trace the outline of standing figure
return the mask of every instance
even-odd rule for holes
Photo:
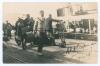
[[[31,16],[30,18],[30,14],[27,14],[25,19],[24,22],[24,27],[26,27],[26,30],[27,32],[32,31],[33,33],[33,29],[34,23],[35,22]]]
[[[26,27],[26,31],[29,32],[29,31],[33,31],[34,21],[32,17],[31,18],[29,14],[27,14],[25,19],[24,22],[24,27]]]
[[[15,35],[15,40],[18,45],[18,46],[22,44],[21,43],[23,40],[22,36],[23,37],[22,33],[23,34],[22,28],[24,27],[23,20],[24,19],[18,18],[18,19],[15,24],[15,32],[16,30]]]
[[[11,34],[12,26],[10,23],[9,24],[7,20],[4,28],[5,30],[4,31],[4,35],[7,35],[8,38],[11,38]]]
[[[32,17],[30,17],[30,14],[27,14],[25,19],[24,22],[24,28],[22,28],[23,34],[23,38],[25,39],[24,43],[29,43],[33,41],[33,36],[34,38],[33,31],[34,21]]]
[[[44,42],[45,44],[45,39],[46,35],[45,30],[45,24],[44,11],[42,9],[40,12],[40,17],[38,19],[38,28],[37,28],[39,31],[39,39],[38,50],[38,54],[41,55],[42,55],[43,47]]]
[[[66,29],[65,26],[65,22],[63,21],[60,22],[59,33],[59,37],[61,40],[61,47],[64,48],[66,47],[65,34],[64,33]]]
[[[53,29],[52,22],[59,22],[61,20],[53,19],[51,14],[49,14],[49,15],[45,22],[45,28],[46,26],[45,30],[46,28],[46,32],[49,38],[49,41],[51,45],[55,45],[55,42],[53,34]]]

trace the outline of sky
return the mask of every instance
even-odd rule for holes
[[[53,18],[56,18],[57,16],[56,10],[59,8],[61,8],[69,6],[69,3],[65,2],[57,2],[53,3],[55,2],[48,3],[50,2],[45,3],[37,2],[33,3],[35,2],[4,2],[3,5],[3,21],[5,22],[7,19],[11,24],[15,24],[16,20],[17,22],[18,17],[22,17],[25,18],[25,15],[28,14],[30,14],[35,20],[38,16],[39,18],[39,12],[40,10],[44,10],[45,14],[45,17],[48,17],[48,14],[52,14]],[[80,9],[79,8],[79,6],[82,5],[83,9],[86,10],[97,9],[97,3],[96,2],[92,3],[94,2],[90,3],[71,3],[70,6],[71,4],[74,10]]]

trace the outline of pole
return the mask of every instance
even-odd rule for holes
[[[91,34],[91,27],[90,18],[89,21],[89,34]]]

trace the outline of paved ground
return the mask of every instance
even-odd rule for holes
[[[44,53],[43,51],[44,55],[42,56],[38,56],[37,53],[37,47],[30,47],[28,43],[27,46],[28,44],[28,49],[26,50],[22,50],[21,45],[20,47],[18,46],[17,45],[13,37],[11,40],[6,43],[5,44],[6,47],[4,48],[3,53],[3,63],[6,63],[4,64],[9,63],[44,63],[42,64],[46,63],[45,64],[49,63],[53,64],[51,63],[58,63],[56,64],[60,63],[63,64],[61,63],[66,64],[88,64],[93,63],[91,64],[97,63],[97,57],[98,59],[97,52],[98,54],[97,49],[97,43],[96,41],[76,40],[70,39],[66,39],[66,43],[69,44],[74,44],[78,43],[80,47],[80,48],[77,49],[81,51],[79,52],[71,52],[66,54],[66,48],[61,48],[58,46],[48,46],[44,47]],[[57,41],[56,39],[56,43],[60,43],[60,42],[59,38]]]

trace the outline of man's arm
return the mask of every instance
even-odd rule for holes
[[[52,19],[52,21],[56,22],[60,22],[62,20]]]

